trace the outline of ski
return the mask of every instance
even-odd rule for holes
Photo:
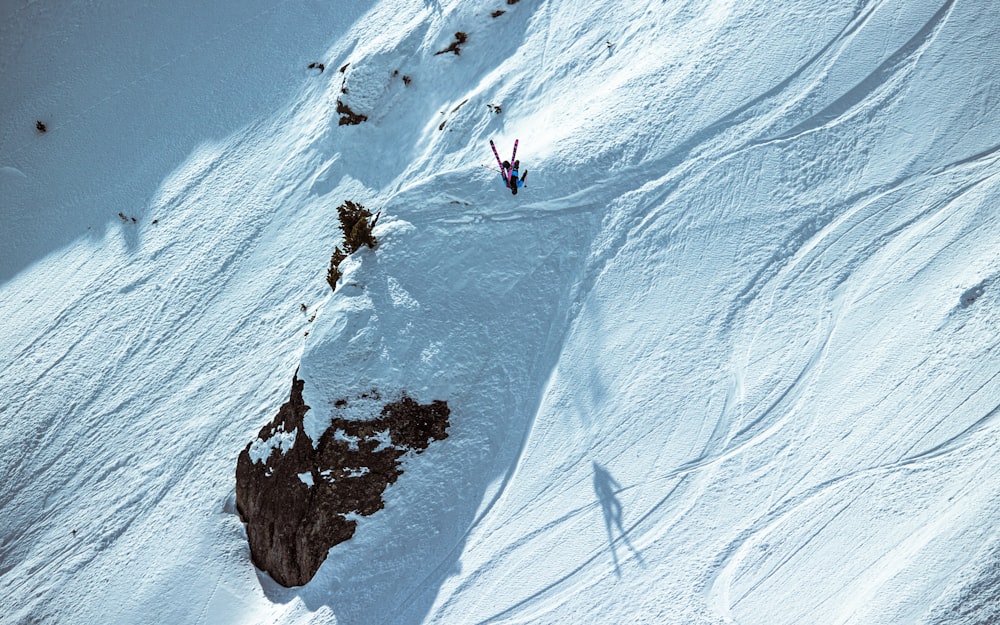
[[[511,161],[511,170],[508,179],[508,185],[513,195],[516,195],[518,191],[518,166],[516,156],[519,140],[515,139]]]
[[[493,140],[490,140],[490,145],[496,158],[503,179],[509,186],[509,180],[505,171],[497,150]]]

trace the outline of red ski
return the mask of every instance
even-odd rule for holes
[[[504,179],[505,183],[509,185],[509,181],[507,173],[503,165],[493,140],[490,140],[490,145],[496,158],[499,167],[501,172],[502,178]],[[516,149],[516,142],[515,144],[515,151]]]

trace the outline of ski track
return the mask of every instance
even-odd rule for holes
[[[773,532],[801,509],[807,509],[815,501],[832,495],[834,490],[854,481],[884,476],[932,461],[944,462],[950,456],[976,442],[977,435],[984,431],[995,431],[994,421],[1000,411],[1000,407],[994,408],[953,436],[920,452],[913,450],[927,435],[952,419],[957,411],[967,404],[1000,375],[994,374],[965,397],[955,408],[943,413],[936,423],[927,428],[926,433],[906,450],[902,459],[878,466],[854,471],[818,484],[799,495],[780,504],[755,527],[746,532],[728,549],[712,584],[714,595],[724,597],[724,604],[716,607],[721,614],[731,614],[732,607],[741,600],[730,601],[728,587],[749,550],[761,543]],[[939,202],[929,204],[925,211],[897,227],[885,237],[890,240],[910,229],[928,229],[922,225],[927,222],[941,223],[939,216],[952,207],[965,193],[993,178],[995,173],[981,178],[975,168],[968,168],[972,181],[964,184]],[[970,161],[964,161],[942,168],[933,175],[941,175],[959,167],[965,167]],[[838,242],[847,232],[837,237],[829,236],[839,230],[831,226],[820,238]],[[754,591],[771,574],[766,574],[743,593],[742,598]],[[995,161],[975,158],[981,166],[993,166]],[[796,554],[798,550],[788,554],[772,571],[781,566]],[[863,223],[863,219],[845,228],[848,232]],[[852,498],[857,496],[858,490],[850,490]],[[797,261],[788,267],[789,272],[796,267]],[[987,433],[977,438],[988,440]],[[817,611],[824,601],[820,601],[816,605]],[[810,251],[815,250],[818,246],[810,246]],[[866,250],[866,258],[872,250]],[[817,536],[822,528],[812,535]],[[839,225],[847,223],[845,218]]]
[[[813,234],[800,237],[794,256],[774,256],[778,270],[763,268],[754,280],[762,286],[748,286],[739,299],[743,302],[758,300],[761,292],[769,291],[773,294],[782,287],[769,285],[794,281],[822,262],[823,252],[839,243],[868,220],[880,217],[877,202],[914,186],[927,186],[968,163],[978,161],[977,166],[991,167],[994,148],[974,157],[964,158],[947,165],[910,175],[886,186],[881,186],[845,200],[842,206],[851,209],[830,211],[838,216]],[[904,80],[921,56],[934,41],[955,4],[949,1],[904,45],[894,53],[856,88],[786,134],[773,139],[747,141],[744,147],[721,154],[710,167],[717,167],[747,151],[793,141],[801,135],[832,127],[847,120],[876,101],[890,99],[900,92],[899,82]],[[810,384],[809,379],[820,366],[822,355],[836,328],[836,320],[830,320],[824,339],[804,368],[788,386],[757,418],[733,433],[736,439],[744,437],[772,414],[781,414],[782,418],[746,442],[733,447],[726,445],[721,453],[694,461],[659,479],[667,479],[691,472],[734,457],[751,447],[768,441],[786,426],[798,400]],[[960,198],[967,190],[992,179],[991,173],[954,192],[940,203],[929,205],[924,211],[897,225],[875,244],[883,249],[887,241],[946,208],[940,207]],[[634,220],[608,249],[606,258],[611,258],[631,239],[637,237],[660,218],[656,211],[649,211]],[[657,199],[667,206],[671,197],[697,184],[703,177],[671,171],[659,184],[667,187]],[[805,497],[819,496],[841,480],[861,478],[872,474],[867,469],[822,484]],[[720,419],[706,449],[710,449],[721,441]],[[859,260],[871,254],[875,246],[856,252]],[[691,183],[679,184],[672,180],[691,177]],[[789,462],[789,454],[783,454],[780,461],[782,466]],[[874,104],[874,110],[884,109],[887,104]],[[684,163],[693,169],[695,162],[688,160]],[[898,464],[903,467],[919,457]],[[599,274],[603,269],[592,269],[593,274]],[[505,612],[495,618],[513,615]],[[827,49],[834,48],[834,42],[829,42]],[[845,34],[852,34],[855,29],[847,29]],[[794,503],[792,510],[804,504]],[[858,216],[866,207],[875,208],[864,212]],[[592,266],[602,264],[599,258]],[[521,544],[513,543],[512,550]]]
[[[865,89],[861,97],[849,94],[824,110],[838,110],[837,116],[821,113],[813,118],[829,117],[823,124],[804,122],[786,135],[776,139],[746,142],[744,147],[715,156],[714,161],[707,169],[718,167],[748,150],[768,146],[771,142],[786,141],[827,124],[830,120],[843,115],[849,110],[874,97],[875,86],[887,83],[890,76],[896,74],[903,63],[919,57],[921,51],[932,42],[937,31],[945,20],[953,3],[948,1],[917,34],[863,82]],[[816,364],[822,351],[822,346],[813,356],[806,367],[770,407],[764,410],[759,418],[736,433],[737,437],[741,436],[764,420],[768,414],[773,413],[793,389],[799,387],[802,381]],[[629,239],[637,236],[655,220],[661,217],[657,211],[651,211],[642,216],[607,254],[610,258]],[[697,459],[687,466],[682,467],[677,471],[685,472],[699,468],[705,464],[731,456],[747,445],[766,438],[782,427],[779,423],[759,437],[734,449],[728,449],[711,460]],[[823,51],[831,50],[855,33],[871,15],[877,6],[860,15],[861,19],[847,27],[842,34],[827,44]],[[690,183],[671,185],[656,201],[668,204],[670,196],[694,186],[704,178],[704,174],[694,176]],[[835,223],[827,227],[827,232],[822,232],[801,249],[808,251],[829,233],[836,230],[838,225],[855,213],[856,209],[847,213]],[[806,65],[800,68],[782,83],[779,93],[811,64],[823,55],[819,54]],[[891,185],[886,189],[878,189],[876,197],[896,191],[909,181],[902,181]],[[697,159],[684,161],[690,170],[713,156],[704,154]],[[658,184],[668,183],[671,179],[691,176],[689,172],[680,173],[668,172],[668,177]],[[850,198],[843,205],[864,207],[870,202],[861,202],[859,198]],[[728,119],[716,123],[712,126],[727,129],[732,125]],[[749,287],[739,299],[746,300],[753,288]],[[785,263],[786,257],[775,257],[775,262]],[[793,259],[789,272],[799,263],[798,259]],[[759,280],[768,269],[764,268],[755,280]],[[832,324],[825,340],[828,341],[833,329]],[[817,87],[814,83],[808,86],[807,91]],[[844,104],[846,98],[850,99],[850,106]],[[835,54],[829,63],[835,62],[837,58]],[[940,171],[946,171],[952,166],[946,166]],[[748,103],[740,112],[751,107]],[[780,281],[780,275],[773,279]],[[745,305],[733,309],[742,309]]]
[[[864,112],[877,111],[899,93],[902,83],[906,82],[916,64],[934,41],[949,16],[955,0],[947,0],[918,32],[855,86],[822,110],[780,136],[759,141],[761,145],[789,140],[828,126],[835,125],[849,114],[855,115]]]
[[[802,550],[847,509],[852,505],[852,500],[875,486],[868,478],[889,476],[897,472],[911,469],[913,465],[937,459],[945,460],[944,456],[960,450],[960,446],[953,445],[981,429],[984,424],[994,421],[1000,410],[998,406],[962,434],[940,445],[943,451],[930,450],[887,465],[858,470],[816,485],[800,495],[781,503],[767,516],[733,543],[720,564],[721,571],[716,574],[713,584],[713,593],[720,593],[727,598],[725,605],[716,607],[723,613],[731,613],[732,607],[751,594],[777,570],[783,566]],[[850,492],[847,502],[836,508],[836,512],[828,518],[795,549],[789,552],[755,583],[747,588],[739,598],[731,601],[729,587],[740,566],[750,550],[761,543],[802,510],[813,511],[817,506],[810,506],[816,501],[839,494],[837,490],[863,478],[870,483],[866,486]],[[801,616],[817,617],[814,613],[836,594],[838,589],[829,592],[826,597],[815,601],[813,609]],[[714,586],[721,581],[727,587],[717,590]],[[847,581],[854,581],[857,577]]]
[[[883,3],[874,3],[856,14],[849,24],[816,55],[773,88],[710,125],[657,161],[635,168],[641,172],[664,170],[664,175],[654,182],[646,182],[640,190],[647,199],[640,205],[643,209],[617,228],[617,232],[604,257],[605,261],[626,244],[663,217],[663,209],[670,205],[672,199],[702,183],[709,172],[754,149],[785,144],[813,131],[848,121],[866,109],[883,110],[900,89],[896,83],[903,82],[925,50],[933,43],[937,33],[946,21],[954,2],[945,3],[913,37],[859,84],[858,88],[781,136],[761,139],[753,138],[766,126],[795,115],[795,106],[789,107],[788,103],[808,101],[808,96],[824,84],[822,78],[839,59],[854,37]],[[766,264],[758,270],[758,275],[748,286],[734,310],[739,310],[749,300],[755,282],[759,282],[772,271]],[[811,73],[815,75],[810,82],[789,93],[800,77]],[[775,113],[767,112],[747,113],[766,106],[781,114],[774,120]],[[604,263],[599,260],[592,265],[591,273],[598,274]],[[849,206],[857,202],[853,197],[844,203]],[[650,189],[661,188],[650,198]],[[779,263],[785,259],[776,255],[774,262]],[[800,237],[809,236],[804,231]]]

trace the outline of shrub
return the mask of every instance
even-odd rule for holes
[[[337,282],[338,282],[342,274],[339,269],[339,264],[348,256],[337,245],[332,255],[327,275],[327,281],[331,287],[332,290],[335,291]]]
[[[372,233],[372,229],[378,221],[378,215],[374,216],[362,205],[346,200],[337,210],[344,238],[344,247],[348,255],[355,252],[365,245],[373,249],[377,247],[377,242]]]
[[[361,247],[366,245],[374,250],[377,246],[377,241],[371,231],[377,223],[380,214],[373,215],[364,206],[347,199],[343,204],[337,208],[340,226],[344,239],[344,250],[340,246],[336,246],[332,255],[327,275],[327,281],[331,287],[335,291],[337,283],[342,275],[339,266],[348,255],[358,251]]]

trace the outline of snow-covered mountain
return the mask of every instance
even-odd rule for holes
[[[24,2],[0,6],[0,419],[0,623],[368,624],[377,623],[977,624],[998,622],[1000,323],[1000,14],[991,0],[817,2],[484,0],[105,3]],[[312,582],[287,590],[253,567],[233,491],[237,457],[286,400],[296,370],[304,385],[306,433],[315,441],[338,413],[337,402],[370,391],[449,403],[449,436],[403,459],[403,475],[384,492],[385,509],[359,519],[355,537],[333,548]],[[335,208],[347,199],[379,212],[378,247],[351,255],[335,293],[324,280],[340,232]],[[505,157],[516,138],[529,184],[515,197],[503,188],[488,142],[492,137]],[[357,126],[338,123],[346,108],[368,118]]]

